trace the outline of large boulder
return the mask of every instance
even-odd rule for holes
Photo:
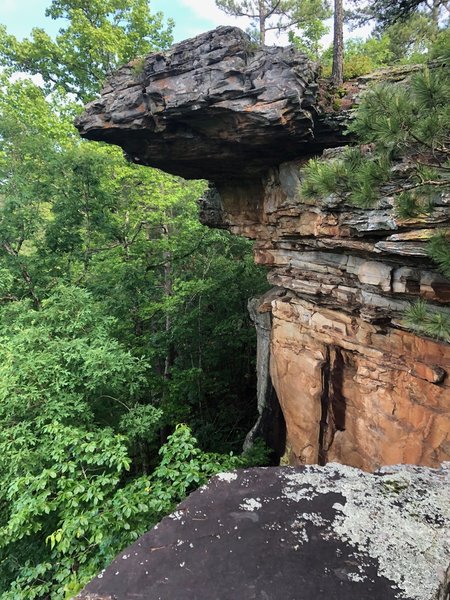
[[[292,47],[275,47],[256,49],[246,34],[236,27],[220,27],[214,30],[175,45],[167,52],[155,53],[126,65],[110,78],[99,99],[88,105],[76,124],[82,136],[120,145],[131,159],[140,164],[149,165],[186,178],[200,178],[218,181],[240,178],[254,178],[267,167],[331,145],[342,139],[341,133],[319,116],[317,75],[318,66]]]
[[[407,160],[393,166],[394,183],[383,185],[378,202],[369,208],[357,207],[338,195],[307,199],[302,193],[302,170],[308,156],[320,154],[325,147],[324,160],[339,159],[345,125],[363,90],[375,80],[402,80],[421,67],[406,65],[346,83],[346,96],[336,103],[314,64],[292,48],[255,48],[242,30],[222,27],[174,46],[169,52],[152,54],[122,68],[110,78],[100,98],[89,105],[76,123],[83,137],[119,144],[133,161],[186,177],[209,179],[215,184],[201,205],[202,222],[255,240],[255,261],[269,269],[268,280],[278,290],[259,305],[252,303],[252,311],[260,339],[258,403],[260,418],[251,435],[263,433],[277,451],[286,438],[286,458],[292,464],[340,462],[372,471],[385,464],[410,463],[435,467],[450,457],[450,345],[444,340],[430,338],[409,327],[404,318],[405,310],[420,297],[434,310],[449,319],[450,281],[441,275],[427,254],[427,243],[438,231],[450,228],[449,193],[442,189],[431,214],[402,220],[394,209],[394,191],[400,178],[408,178],[412,169]],[[279,422],[278,399],[287,426]]]

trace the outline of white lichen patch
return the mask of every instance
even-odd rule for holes
[[[330,521],[322,517],[323,516],[318,513],[313,512],[309,513],[303,513],[301,516],[302,519],[310,522],[314,525],[318,527],[325,527],[329,525],[330,525]]]
[[[282,525],[278,522],[273,522],[263,526],[264,529],[268,529],[269,530],[274,531],[282,529]]]
[[[217,475],[217,479],[221,480],[219,481],[224,481],[229,483],[237,479],[237,474],[233,472],[224,472],[222,473],[218,473]]]
[[[364,575],[365,574],[349,572],[351,573],[347,573],[347,576],[350,581],[359,582],[364,582],[368,578]]]
[[[415,600],[428,600],[437,597],[438,589],[450,560],[450,503],[448,499],[450,463],[446,463],[440,470],[406,466],[385,468],[381,474],[369,474],[347,466],[331,464],[321,468],[310,467],[301,472],[290,471],[284,475],[286,485],[283,491],[287,499],[296,502],[307,499],[312,487],[315,495],[335,493],[343,496],[343,501],[334,503],[335,517],[329,526],[333,537],[348,543],[355,548],[355,555],[370,557],[378,563],[379,575],[390,579],[398,591],[397,597]],[[353,581],[364,581],[367,564],[362,557],[360,563],[351,575]],[[301,521],[309,514],[302,511],[298,516]],[[328,527],[326,522],[321,523],[319,518],[316,525]]]
[[[242,503],[238,506],[243,510],[248,511],[254,511],[260,509],[262,506],[262,502],[261,504],[260,498],[244,498]]]
[[[305,524],[303,521],[296,519],[291,526],[292,532],[297,542],[302,545],[309,542],[309,538],[305,528]],[[295,545],[293,549],[296,549]]]
[[[184,515],[183,511],[177,510],[179,511],[175,511],[169,515],[169,519],[170,518],[174,520],[181,520]]]

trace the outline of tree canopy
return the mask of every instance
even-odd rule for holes
[[[429,15],[436,25],[442,20],[448,20],[449,16],[449,4],[447,0],[397,0],[395,3],[390,0],[373,0],[372,2],[362,3],[358,0],[351,0],[350,4],[356,7],[347,14],[351,20],[356,20],[360,25],[374,20],[380,28],[385,28],[391,25],[407,20],[418,13]]]
[[[2,600],[35,598],[60,600],[71,597],[124,547],[171,510],[182,497],[217,471],[268,459],[266,450],[259,450],[253,458],[240,456],[243,441],[256,416],[254,369],[255,333],[246,310],[248,297],[266,288],[264,273],[254,266],[249,242],[200,225],[197,202],[206,189],[206,181],[189,182],[126,161],[118,148],[81,140],[72,124],[80,103],[96,96],[105,76],[120,63],[152,49],[165,48],[171,39],[171,24],[164,26],[162,14],[152,15],[145,0],[53,0],[47,15],[64,19],[66,23],[53,41],[43,30],[34,30],[30,38],[21,42],[1,30],[0,61],[6,69],[1,75],[0,110],[0,593]],[[11,81],[7,75],[15,69],[43,77],[43,88],[28,80]]]
[[[330,14],[327,0],[243,0],[239,1],[233,0],[216,0],[217,6],[229,15],[244,17],[250,19],[252,26],[251,32],[261,45],[265,44],[267,31],[281,31],[291,30],[292,34],[304,40],[305,47],[310,48],[311,46],[315,49],[321,36],[327,31],[322,22]]]
[[[98,92],[107,76],[119,66],[139,56],[155,50],[167,48],[172,42],[172,33],[173,23],[170,19],[164,27],[162,12],[151,14],[148,0],[53,0],[45,15],[53,19],[62,19],[68,24],[61,27],[54,41],[43,29],[33,28],[30,37],[21,41],[6,32],[5,26],[0,28],[0,55],[3,65],[8,67],[13,71],[19,71],[42,76],[46,86],[46,91],[50,91],[58,87],[69,93],[73,94],[83,102],[91,100]]]

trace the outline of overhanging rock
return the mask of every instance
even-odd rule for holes
[[[133,161],[188,178],[202,178],[216,182],[239,178],[253,179],[269,167],[304,154],[310,155],[342,142],[342,135],[335,123],[321,115],[318,98],[318,65],[291,47],[268,47],[256,50],[245,33],[234,27],[220,27],[214,30],[175,45],[167,52],[155,53],[126,65],[110,78],[99,99],[89,104],[76,124],[82,136],[93,140],[110,142],[121,146]]]
[[[282,468],[257,468],[219,475],[179,505],[177,510],[126,550],[78,596],[79,600],[323,600],[447,600],[449,591],[448,574],[450,529],[449,472],[446,467],[436,470],[414,467],[389,467],[376,474],[368,474],[353,468],[330,464],[324,467]]]
[[[317,66],[292,48],[254,48],[245,34],[236,28],[222,27],[123,67],[111,77],[100,98],[89,105],[77,124],[83,137],[119,144],[134,161],[186,177],[209,179],[216,183],[202,203],[202,222],[256,240],[254,250],[256,262],[269,267],[268,281],[283,292],[265,303],[265,321],[272,329],[262,332],[267,356],[264,375],[276,391],[286,425],[286,459],[292,464],[339,462],[372,471],[383,465],[403,463],[436,466],[450,458],[450,346],[446,340],[434,339],[410,327],[403,317],[406,309],[420,297],[445,319],[449,317],[450,281],[439,273],[427,253],[428,241],[439,231],[449,230],[450,220],[448,189],[435,198],[433,213],[404,219],[395,211],[395,191],[399,178],[409,178],[412,170],[407,158],[393,165],[393,180],[381,187],[379,201],[369,208],[355,207],[341,194],[307,199],[302,191],[303,167],[308,156],[324,153],[324,161],[339,158],[344,138],[341,131],[366,86],[375,80],[402,81],[422,66],[404,66],[346,82],[346,94],[334,111],[325,84],[320,84]]]

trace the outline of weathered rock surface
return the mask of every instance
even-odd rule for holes
[[[77,122],[81,135],[92,139],[119,144],[135,162],[159,168],[184,177],[224,181],[236,176],[254,178],[266,168],[304,153],[311,155],[314,151],[343,142],[341,133],[330,120],[321,118],[318,103],[317,65],[290,47],[255,50],[246,34],[236,27],[220,27],[215,30],[178,44],[167,52],[149,55],[143,62],[131,63],[118,71],[109,81],[100,98],[91,103]]]
[[[338,461],[372,471],[383,464],[412,463],[435,466],[450,458],[450,345],[407,330],[402,316],[408,304],[421,296],[437,311],[449,312],[450,282],[439,274],[427,255],[426,242],[437,230],[450,228],[449,195],[441,194],[432,215],[403,221],[393,211],[392,188],[387,184],[377,205],[370,209],[356,208],[337,196],[309,199],[300,195],[301,170],[307,158],[331,145],[334,149],[325,153],[329,160],[337,155],[343,142],[342,127],[363,88],[376,78],[366,77],[348,84],[340,115],[326,108],[325,94],[319,89],[316,65],[291,48],[253,49],[246,35],[236,28],[222,27],[175,46],[169,52],[150,55],[141,63],[127,65],[111,78],[100,99],[91,103],[77,125],[84,136],[121,145],[133,160],[188,177],[212,179],[215,185],[201,207],[203,222],[256,240],[255,261],[270,268],[268,279],[279,290],[275,296],[263,299],[260,309],[252,304],[257,329],[261,336],[259,350],[260,385],[258,390],[260,419],[253,433],[262,432],[269,438],[277,428],[268,426],[268,416],[277,414],[273,399],[278,397],[286,422],[288,459],[294,464]],[[395,166],[395,178],[408,177],[407,163]],[[406,76],[404,67],[381,77],[399,79]]]
[[[443,193],[431,216],[400,221],[393,212],[392,186],[386,186],[377,206],[371,209],[358,208],[335,196],[307,200],[300,193],[302,162],[292,161],[271,169],[258,183],[238,186],[232,182],[217,185],[203,211],[203,220],[256,240],[254,251],[256,262],[269,267],[269,281],[287,293],[272,300],[271,375],[287,424],[287,458],[291,464],[325,463],[331,459],[372,471],[386,464],[406,463],[436,466],[450,457],[450,345],[406,330],[403,314],[410,302],[420,297],[427,299],[434,310],[449,313],[450,282],[437,272],[426,252],[426,242],[436,231],[450,226],[449,195]],[[267,313],[267,297],[261,300],[261,311]],[[335,156],[338,150],[325,154]]]
[[[178,506],[177,510],[127,549],[78,596],[79,600],[172,600],[180,598],[188,600],[363,600],[446,600],[449,592],[446,571],[450,557],[450,505],[448,501],[450,486],[448,469],[433,470],[414,467],[390,467],[372,475],[336,463],[325,467],[279,468],[253,469],[218,475]]]

